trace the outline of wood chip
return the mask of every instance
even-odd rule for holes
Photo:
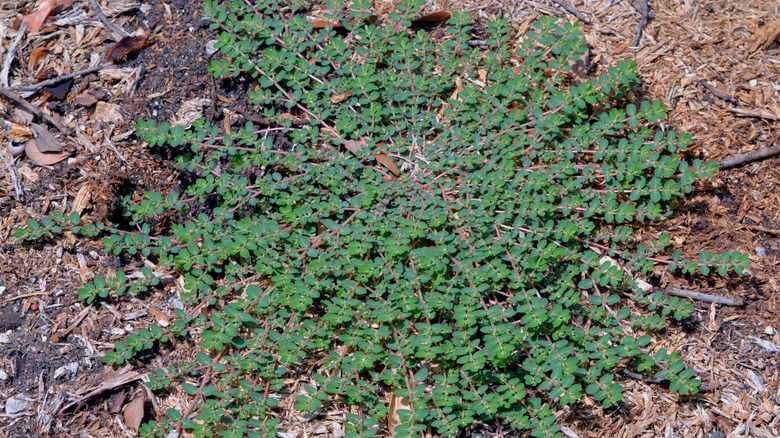
[[[753,37],[748,48],[748,53],[752,53],[761,50],[767,50],[780,36],[780,19],[776,19],[776,20],[765,25],[759,29]]]

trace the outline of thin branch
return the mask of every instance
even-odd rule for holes
[[[125,37],[129,34],[121,28],[113,24],[103,12],[96,0],[90,0],[90,3],[95,10],[99,18],[112,32],[121,37]]]
[[[737,116],[746,117],[760,118],[775,121],[779,120],[778,119],[777,115],[765,110],[744,108],[739,107],[737,108],[727,107],[726,109],[736,114]]]
[[[36,115],[39,119],[44,121],[51,126],[57,129],[62,133],[70,135],[71,131],[70,129],[61,124],[61,122],[52,116],[45,113],[37,107],[29,103],[20,96],[12,91],[2,87],[0,87],[0,97],[3,97],[11,101],[20,106],[26,111]]]
[[[114,144],[110,139],[108,135],[106,133],[105,135],[105,139],[106,141],[116,154],[122,162],[123,162],[128,165],[130,164],[122,155]]]
[[[563,9],[567,12],[573,15],[581,21],[587,24],[591,24],[591,20],[574,7],[566,2],[565,0],[553,0],[553,2],[559,5]]]
[[[17,85],[6,88],[12,91],[21,91],[23,92],[36,91],[42,88],[52,85],[80,76],[92,73],[112,65],[111,63],[103,63],[68,74],[49,79],[35,84],[27,85]]]
[[[628,0],[628,2],[638,13],[643,14],[642,4],[640,2],[633,0]],[[653,12],[648,10],[647,15],[649,19],[653,20],[655,17]]]
[[[744,305],[744,299],[741,297],[725,297],[687,290],[678,288],[672,288],[667,288],[667,294],[669,295],[707,302],[721,304],[729,306],[736,306],[738,307]]]
[[[637,380],[639,380],[645,383],[653,384],[668,385],[671,383],[669,379],[654,378],[648,377],[642,374],[638,373],[632,372],[626,369],[624,369],[622,373],[627,377]],[[697,390],[701,393],[705,393],[711,391],[711,389],[708,385],[700,384]]]
[[[703,80],[698,81],[709,90],[712,94],[721,99],[729,102],[739,106],[739,102],[733,96],[725,95],[717,91],[717,89],[705,81]]]
[[[18,201],[24,202],[24,192],[19,181],[15,171],[13,163],[13,159],[9,153],[3,153],[5,164],[9,172],[10,177],[16,193]]]
[[[748,163],[773,157],[780,154],[780,144],[775,144],[774,146],[766,147],[750,152],[726,158],[720,161],[719,164],[721,170],[729,169],[743,165]]]
[[[641,18],[637,25],[637,29],[634,41],[633,42],[634,47],[638,46],[639,41],[640,41],[644,26],[648,18],[649,10],[649,0],[643,0],[641,14]]]
[[[0,84],[4,87],[8,87],[8,78],[10,70],[11,65],[13,61],[17,47],[25,33],[27,26],[27,22],[22,22],[21,26],[18,31],[17,35],[11,43],[2,66],[2,70],[0,70]]]

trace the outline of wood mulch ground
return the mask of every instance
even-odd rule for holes
[[[179,281],[171,281],[158,293],[109,304],[84,305],[76,291],[95,276],[107,276],[121,268],[132,275],[142,264],[103,253],[101,243],[71,236],[25,246],[12,237],[15,228],[56,211],[81,213],[85,221],[122,222],[117,206],[124,196],[137,201],[147,189],[167,192],[190,177],[177,171],[163,152],[148,150],[134,135],[134,121],[144,118],[160,122],[200,116],[221,126],[240,126],[256,110],[245,106],[247,83],[215,81],[206,68],[213,54],[207,42],[214,38],[200,15],[199,0],[98,2],[111,24],[138,38],[127,40],[107,29],[90,0],[38,1],[56,7],[37,30],[18,31],[21,18],[34,13],[36,1],[0,2],[0,58],[9,65],[0,71],[0,87],[9,86],[20,98],[0,97],[0,136],[3,140],[0,164],[0,407],[0,436],[114,437],[133,436],[139,398],[146,421],[186,402],[184,394],[153,395],[141,385],[146,373],[183,360],[193,349],[180,343],[115,370],[104,367],[99,357],[119,339],[156,321],[166,323],[178,305]],[[568,437],[780,437],[780,283],[780,158],[770,158],[719,172],[712,180],[701,183],[671,219],[642,230],[644,240],[668,231],[683,254],[694,257],[701,251],[737,250],[751,255],[750,276],[706,277],[674,275],[659,266],[654,280],[662,287],[673,286],[724,296],[745,298],[745,306],[733,307],[696,302],[693,318],[656,336],[656,347],[680,352],[709,390],[695,396],[680,397],[661,384],[625,377],[625,404],[608,412],[589,402],[558,412]],[[780,4],[775,0],[726,1],[651,0],[649,13],[643,13],[643,0],[587,0],[445,1],[431,2],[430,11],[468,9],[478,21],[500,12],[511,18],[519,36],[540,13],[580,22],[590,47],[589,75],[599,74],[619,60],[635,59],[644,84],[635,98],[660,101],[671,108],[665,126],[694,134],[690,158],[718,160],[776,144],[780,135]],[[112,64],[42,90],[23,87],[103,63],[105,52],[133,49]],[[326,418],[320,423],[290,422],[288,437],[339,435],[340,427]],[[16,159],[4,147],[12,137],[21,148],[35,130],[37,149],[61,147],[62,151],[41,155],[30,146]],[[487,427],[479,434],[492,437],[496,432]],[[389,4],[376,2],[380,12]],[[36,109],[46,114],[30,117]],[[559,4],[572,5],[567,13]]]

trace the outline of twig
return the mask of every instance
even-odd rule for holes
[[[121,37],[125,37],[128,36],[127,32],[112,23],[108,18],[103,12],[96,0],[90,0],[90,3],[95,10],[100,20],[113,32]]]
[[[591,24],[591,20],[574,7],[569,4],[564,0],[553,0],[553,2],[559,5],[563,9],[567,12],[573,15],[580,20],[587,24]]]
[[[27,23],[23,22],[20,27],[16,36],[12,42],[9,48],[2,66],[2,70],[0,70],[0,84],[4,87],[8,87],[8,77],[13,59],[15,55],[16,49],[21,40],[24,35],[27,28]]]
[[[645,383],[656,384],[667,386],[672,382],[668,379],[654,378],[648,377],[642,374],[638,373],[632,372],[626,369],[625,368],[622,372],[624,376],[637,380],[639,380]],[[698,388],[698,392],[703,393],[711,391],[711,389],[708,385],[701,384]]]
[[[722,94],[715,89],[712,85],[708,84],[705,80],[698,81],[712,93],[712,94],[721,99],[732,103],[735,105],[739,105],[739,102],[734,97]]]
[[[645,383],[658,384],[665,384],[667,385],[671,382],[667,379],[651,378],[639,373],[632,372],[626,369],[624,369],[622,373],[626,376],[635,380],[639,380]]]
[[[0,96],[12,101],[26,110],[26,111],[36,115],[40,119],[57,129],[61,132],[69,135],[71,134],[71,130],[63,125],[55,118],[45,113],[35,106],[29,103],[17,94],[3,87],[0,87]]]
[[[111,63],[103,63],[68,74],[49,79],[44,81],[29,85],[17,85],[6,88],[12,91],[21,91],[23,92],[36,91],[42,88],[52,85],[83,75],[89,74],[102,69],[111,65]]]
[[[719,296],[672,287],[667,289],[667,294],[669,295],[707,302],[721,304],[731,306],[740,306],[744,305],[744,299],[741,297],[725,297]]]
[[[637,29],[635,37],[633,44],[634,47],[638,46],[639,41],[640,41],[644,26],[648,18],[649,8],[649,0],[643,0],[641,14],[641,18],[637,25]]]
[[[60,409],[60,413],[66,411],[73,407],[82,403],[91,398],[129,383],[139,380],[146,375],[131,370],[132,365],[128,365],[123,368],[118,370],[109,369],[99,383],[87,389],[80,390],[80,395],[71,396],[75,398]]]
[[[740,223],[738,225],[739,228],[745,228],[749,229],[753,231],[762,232],[768,234],[776,235],[780,235],[780,230],[767,228],[762,226]]]
[[[7,299],[2,304],[6,304],[12,301],[29,297],[33,296],[46,295],[50,295],[50,292],[42,291],[38,291],[40,292],[35,292],[18,295]]]
[[[777,137],[774,142],[775,146],[764,147],[754,151],[741,154],[720,160],[719,165],[721,170],[733,168],[755,161],[766,159],[780,154],[780,144],[775,144],[780,140],[780,136]]]
[[[642,4],[637,1],[632,0],[628,0],[628,2],[638,13],[643,14],[644,12],[642,6]],[[655,18],[654,13],[648,9],[647,13],[647,17],[652,20]]]
[[[114,151],[121,161],[128,165],[130,164],[121,154],[119,151],[110,139],[108,135],[106,133],[105,138],[107,142]]]
[[[9,161],[9,153],[3,153],[4,160],[13,184],[17,197],[18,201],[24,202],[24,193],[13,166],[13,161],[12,157]]]
[[[775,121],[779,120],[778,119],[777,115],[767,111],[754,109],[740,108],[736,108],[728,107],[727,109],[732,112],[739,116],[746,117],[752,117],[765,119]]]

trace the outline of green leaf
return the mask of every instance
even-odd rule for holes
[[[182,418],[182,414],[177,410],[173,408],[170,408],[166,411],[168,416],[172,421],[177,422],[181,420]]]

